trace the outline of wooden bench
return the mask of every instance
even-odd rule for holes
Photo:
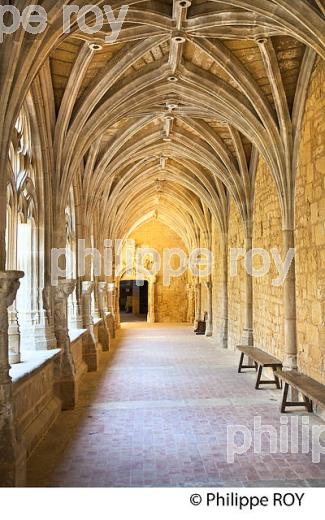
[[[313,413],[313,403],[316,403],[321,406],[325,407],[325,386],[309,377],[293,370],[285,371],[281,370],[277,372],[279,378],[284,382],[283,395],[281,406],[281,413],[285,413],[287,407],[299,407],[301,406],[306,408],[308,412]],[[288,401],[289,386],[290,386],[302,394],[303,401]]]
[[[194,331],[195,334],[198,335],[205,335],[206,331],[206,322],[204,321],[198,321],[198,323],[197,327]]]
[[[205,335],[206,331],[207,321],[207,313],[205,313],[204,316],[204,320],[199,320],[197,326],[197,327],[194,331],[195,334],[198,335]]]
[[[277,374],[277,370],[282,368],[282,362],[269,354],[259,349],[254,347],[244,346],[237,346],[237,349],[241,352],[239,364],[238,373],[242,373],[242,370],[245,369],[254,368],[257,372],[257,378],[255,388],[259,389],[261,385],[271,385],[275,384],[278,389],[281,389],[281,384]],[[272,368],[274,376],[274,380],[262,380],[262,374],[264,368]],[[244,361],[245,355],[254,362],[254,365],[244,365]]]

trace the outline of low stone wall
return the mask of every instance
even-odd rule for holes
[[[54,393],[54,365],[56,360],[60,355],[59,350],[44,352],[42,357],[35,360],[20,364],[16,370],[13,370],[13,389],[14,411],[18,434],[23,440],[26,450],[27,459],[41,441],[57,418],[61,411],[61,401]]]
[[[87,366],[83,358],[83,338],[86,333],[87,335],[87,330],[79,330],[75,333],[70,333],[71,341],[71,350],[76,369],[76,378],[78,387],[82,378],[87,372]]]

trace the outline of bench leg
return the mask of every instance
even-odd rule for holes
[[[260,388],[260,384],[262,375],[263,367],[261,364],[258,368],[257,373],[257,378],[256,382],[255,389],[259,389]]]
[[[278,389],[281,389],[282,388],[282,384],[279,379],[277,375],[276,370],[277,369],[273,368],[273,372],[274,378],[275,383]]]
[[[305,407],[309,413],[313,413],[313,405],[311,400],[307,397],[303,395],[303,402],[292,402],[288,401],[289,384],[285,382],[284,386],[282,402],[281,407],[281,413],[285,413],[288,406],[295,407]]]
[[[249,359],[247,365],[244,365],[244,361],[245,355],[244,353],[241,353],[240,358],[239,364],[238,373],[242,373],[242,370],[245,369],[249,369],[253,368],[253,369],[257,370],[257,364],[255,361],[253,365],[249,364]]]
[[[239,364],[238,373],[241,373],[242,372],[242,368],[244,359],[244,353],[241,353],[240,358]]]
[[[308,412],[311,413],[313,413],[313,405],[311,400],[307,397],[303,395],[303,399]]]
[[[281,413],[285,413],[286,411],[286,407],[288,404],[287,400],[289,389],[289,385],[290,384],[286,383],[284,385],[282,401],[281,406]]]

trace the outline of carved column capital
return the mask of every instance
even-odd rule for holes
[[[115,291],[116,285],[114,282],[111,282],[107,283],[107,288],[109,292],[113,293]]]
[[[104,292],[107,291],[108,287],[108,286],[107,282],[99,282],[98,285],[98,289],[100,292]]]
[[[54,287],[53,288],[53,294],[55,302],[58,302],[62,300],[67,300],[70,295],[72,294],[76,287],[76,280],[59,280],[58,285]]]
[[[0,305],[4,305],[6,308],[10,307],[13,303],[16,297],[17,292],[19,288],[20,284],[19,280],[24,277],[24,273],[21,271],[6,271],[4,272],[0,271]]]
[[[83,281],[81,285],[82,285],[82,294],[85,295],[89,295],[93,292],[94,288],[94,282],[90,281]]]

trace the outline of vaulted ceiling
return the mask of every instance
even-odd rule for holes
[[[249,233],[251,225],[255,175],[259,154],[266,160],[279,193],[284,223],[292,225],[295,168],[299,135],[305,97],[315,60],[325,58],[325,9],[323,0],[176,0],[150,1],[130,1],[126,20],[116,44],[105,44],[105,31],[90,37],[76,29],[66,38],[58,33],[56,43],[50,48],[40,74],[41,83],[53,86],[53,97],[49,96],[49,104],[55,126],[54,139],[55,170],[63,205],[72,182],[78,177],[85,202],[85,215],[90,221],[97,210],[100,227],[106,235],[125,236],[138,224],[148,219],[159,218],[178,232],[189,247],[197,241],[200,234],[209,240],[212,218],[216,218],[222,232],[226,232],[229,201],[232,196]],[[110,2],[118,9],[124,2]]]

